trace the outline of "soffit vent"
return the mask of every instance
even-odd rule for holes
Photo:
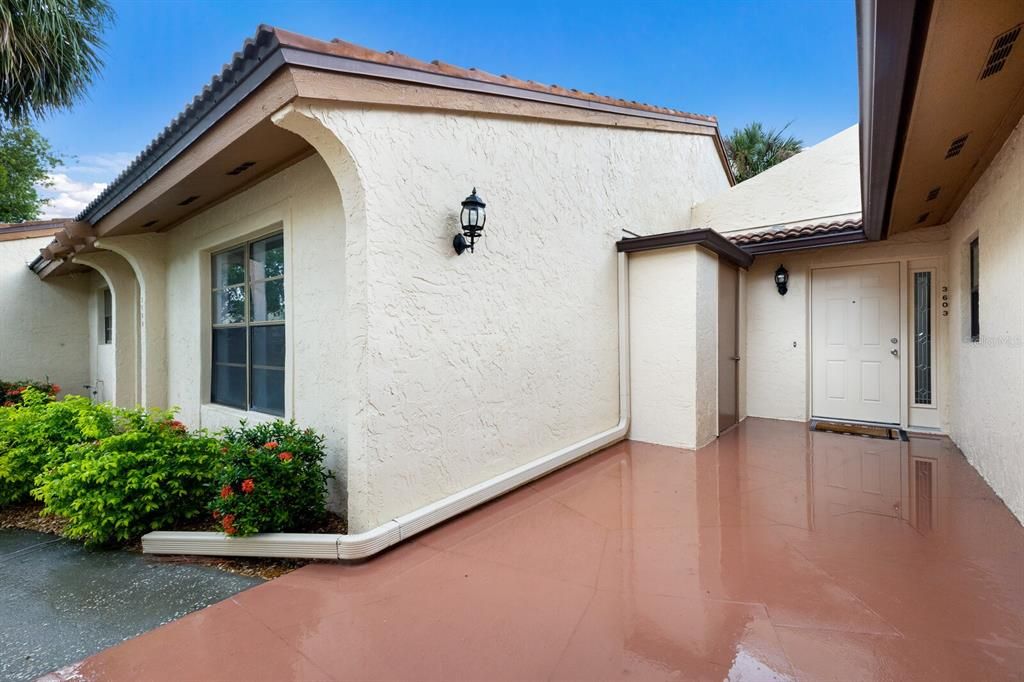
[[[920,224],[925,222],[928,218],[930,214],[930,212],[926,212],[920,215],[919,215],[917,219],[916,224]]]
[[[155,219],[147,222],[142,225],[142,227],[146,228],[151,227],[156,224],[159,221]]]
[[[177,204],[180,206],[185,206],[190,204],[199,198],[198,194],[188,197],[182,201]]]
[[[257,162],[247,161],[240,164],[225,174],[230,175],[238,175],[246,171],[250,168]]]
[[[938,197],[942,187],[935,187],[930,190],[927,195],[927,199],[926,200],[930,202],[934,200]]]
[[[945,155],[945,159],[949,159],[959,155],[963,149],[970,134],[966,134],[954,139],[951,143]]]
[[[1003,69],[1017,39],[1021,33],[1022,25],[1021,24],[998,36],[994,39],[984,67],[978,80],[983,80],[998,73]]]

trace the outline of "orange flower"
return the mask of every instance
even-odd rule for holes
[[[169,427],[177,431],[187,431],[187,428],[185,424],[177,420],[173,420],[169,422]]]
[[[269,449],[275,449],[279,446],[278,442],[274,441],[270,441],[266,443],[265,442],[264,448]]]
[[[53,394],[60,393],[61,389],[60,385],[54,384],[51,387],[50,392]]]
[[[278,459],[284,462],[289,461],[293,459],[293,453],[286,451],[278,454]]]
[[[221,499],[227,499],[232,496],[233,490],[230,485],[226,485],[222,487],[220,494]]]
[[[224,446],[225,447],[221,447],[220,451],[222,454],[226,454],[228,451],[228,447]]]
[[[14,406],[15,403],[12,401],[8,400],[3,403],[4,408],[5,407],[10,407]]]
[[[220,518],[220,512],[216,510],[213,510],[212,513],[213,518],[216,519]]]
[[[222,518],[221,522],[222,526],[227,534],[232,535],[236,533],[236,529],[234,528],[233,523],[235,516],[231,514],[227,514]]]
[[[241,490],[246,494],[252,493],[255,487],[253,479],[247,479],[242,482],[241,486]]]

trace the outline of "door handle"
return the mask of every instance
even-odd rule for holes
[[[891,355],[895,357],[898,357],[898,351],[896,348],[892,348],[890,351]]]
[[[741,357],[737,356],[732,356],[730,359],[734,361],[739,361]]]

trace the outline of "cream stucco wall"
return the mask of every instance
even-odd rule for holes
[[[424,111],[362,110],[336,105],[301,103],[275,120],[317,144],[339,182],[349,224],[345,267],[349,269],[346,315],[350,383],[364,395],[352,397],[347,448],[348,506],[352,530],[365,530],[614,425],[618,421],[616,243],[624,228],[658,231],[688,227],[690,204],[728,186],[720,162],[709,137]],[[450,244],[457,229],[459,203],[475,186],[487,203],[488,223],[475,253],[456,256]],[[353,195],[359,210],[355,216],[349,198]]]
[[[1019,519],[1024,521],[1024,330],[1024,122],[1018,125],[950,222],[949,261],[952,282],[948,340],[950,371],[950,392],[953,398],[948,431],[965,455]],[[969,306],[970,302],[968,244],[977,235],[980,244],[980,342],[970,342]]]
[[[695,205],[693,209],[692,227],[708,227],[724,233],[782,224],[818,221],[822,218],[856,215],[861,212],[861,201],[858,126],[854,125],[758,175]]]
[[[944,226],[905,233],[887,241],[761,256],[757,258],[744,279],[746,318],[746,352],[741,363],[746,385],[746,411],[749,416],[802,421],[810,418],[810,299],[809,280],[812,269],[881,262],[900,262],[903,279],[909,267],[917,263],[936,263],[938,267],[937,287],[948,286],[949,278],[943,264],[948,246],[948,231]],[[948,365],[940,353],[939,361],[938,392],[941,427],[948,411],[950,394],[944,374]],[[773,280],[774,271],[781,263],[789,272],[788,292],[784,297],[779,294]],[[908,312],[905,296],[899,306],[904,339],[910,338],[906,328]],[[937,319],[937,340],[941,340],[950,320],[939,315]]]
[[[84,385],[90,383],[89,341],[90,275],[84,272],[42,282],[27,266],[52,239],[48,238],[0,241],[0,378],[46,380],[59,384],[65,393],[85,394]]]

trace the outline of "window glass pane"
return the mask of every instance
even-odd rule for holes
[[[970,279],[971,283],[970,302],[970,331],[972,341],[980,341],[980,300],[979,296],[980,282],[980,270],[979,241],[976,239],[971,242],[969,251],[970,259]]]
[[[221,290],[213,291],[213,324],[230,324],[244,322],[245,308],[245,285],[240,285]]]
[[[212,363],[217,364],[236,364],[244,366],[246,362],[246,329],[241,328],[221,328],[213,330],[213,342]]]
[[[244,268],[244,255],[245,251],[244,246],[229,251],[213,255],[213,287],[218,289],[244,282],[245,273]]]
[[[113,340],[112,329],[112,295],[109,289],[103,290],[103,324],[104,344],[111,344]]]
[[[255,281],[284,275],[284,258],[283,235],[278,234],[268,238],[252,243],[250,247],[250,279]]]
[[[932,341],[931,318],[931,272],[916,272],[914,276],[914,350],[915,366],[914,370],[915,388],[915,403],[929,406],[932,402],[932,379],[931,356]]]
[[[283,321],[285,318],[284,279],[253,283],[251,287],[251,321],[257,322],[266,321]]]
[[[223,365],[214,365],[212,369],[211,400],[214,403],[245,409],[246,408],[245,399],[246,382],[245,366]]]
[[[251,373],[251,409],[262,412],[279,415],[284,415],[284,369],[261,369],[254,366]]]
[[[285,329],[284,325],[251,326],[251,361],[253,367],[266,367],[283,368],[285,360]]]

